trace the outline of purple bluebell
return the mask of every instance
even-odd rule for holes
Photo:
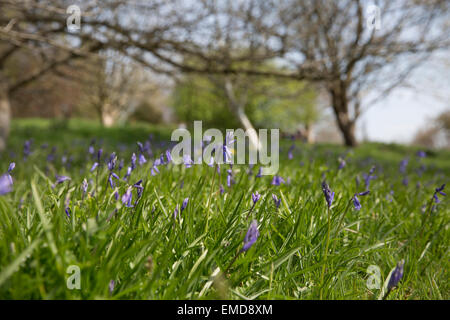
[[[113,190],[116,185],[114,181],[113,182],[113,178],[117,179],[117,180],[121,179],[113,172],[112,171],[109,175],[108,180],[109,183],[111,188],[112,188]]]
[[[88,188],[88,183],[86,179],[84,179],[82,183],[81,188],[83,192],[83,197],[86,193]]]
[[[280,208],[279,207],[281,203],[281,198],[279,198],[274,194],[272,194],[272,198],[275,204],[276,208]]]
[[[293,151],[295,147],[295,145],[291,145],[291,146],[288,151],[288,159],[291,160],[293,159]]]
[[[140,153],[139,156],[139,165],[141,166],[147,162],[146,158],[145,158],[144,154]]]
[[[127,180],[129,176],[130,176],[132,171],[132,167],[128,167],[127,170],[127,171],[123,179],[123,180]]]
[[[440,199],[438,198],[438,194],[443,195],[441,196],[446,196],[446,193],[443,192],[444,188],[445,188],[446,184],[444,184],[440,187],[435,189],[435,193],[434,193],[433,197],[435,201],[435,203],[440,203]]]
[[[187,206],[189,201],[189,198],[188,197],[184,199],[182,204],[181,206],[181,210],[180,208],[181,214]]]
[[[71,208],[67,207],[65,208],[65,212],[68,218],[72,217],[71,216],[70,213],[70,209]]]
[[[95,150],[93,145],[90,145],[88,149],[89,154],[93,155],[95,151]]]
[[[214,158],[212,155],[208,164],[206,164],[210,167],[213,167],[214,165]]]
[[[50,152],[47,157],[47,162],[54,162],[54,161],[56,157],[56,147],[52,147],[51,151]]]
[[[232,139],[233,135],[233,133],[231,132],[227,132],[225,139],[225,142],[222,147],[223,151],[224,162],[227,163],[231,163],[231,151],[229,146],[232,146],[235,141],[235,139]]]
[[[110,280],[108,287],[109,293],[111,295],[113,291],[115,286],[115,282],[114,280]]]
[[[30,140],[26,140],[24,144],[23,149],[24,160],[26,160],[27,159],[30,154],[31,156],[31,145],[32,141]]]
[[[253,204],[256,204],[259,200],[261,197],[261,196],[257,191],[254,193],[252,193],[252,198]]]
[[[113,152],[110,156],[107,166],[108,166],[109,171],[113,171],[116,165],[117,158],[115,152]]]
[[[101,158],[103,153],[103,149],[101,148],[100,148],[97,153],[97,162],[99,163],[101,162]]]
[[[7,172],[9,173],[13,172],[11,171],[14,170],[15,166],[15,164],[13,161],[11,164],[10,162]]]
[[[221,185],[219,186],[220,194],[222,195],[225,191],[224,187]]]
[[[344,168],[345,168],[346,164],[346,160],[345,159],[341,159],[340,157],[339,161],[339,165],[338,169],[341,170]]]
[[[131,169],[134,170],[136,168],[136,164],[137,158],[135,153],[133,153],[131,157]]]
[[[403,159],[400,164],[400,173],[404,173],[402,174],[406,173],[406,169],[409,162],[409,160],[407,159]]]
[[[324,194],[326,201],[328,205],[328,208],[330,208],[334,199],[335,193],[336,192],[332,192],[327,183],[325,181],[323,182],[322,183],[322,190]]]
[[[364,191],[366,192],[356,193],[353,197],[353,201],[355,209],[359,211],[362,207],[358,198],[358,196],[365,196],[369,194],[371,192],[369,191]]]
[[[272,183],[270,184],[278,186],[285,183],[285,181],[282,177],[275,175],[272,180]]]
[[[167,164],[171,162],[172,162],[173,159],[172,158],[170,150],[168,150],[170,149],[166,150],[166,154]]]
[[[408,186],[409,185],[409,181],[408,177],[404,177],[402,180],[402,184],[405,186]]]
[[[257,174],[256,177],[257,178],[261,178],[262,176],[262,169],[260,166]]]
[[[122,203],[127,207],[133,207],[132,203],[131,205],[132,197],[132,187],[129,187],[125,193],[122,197]]]
[[[141,142],[137,142],[137,143],[140,153],[144,153],[145,151],[142,143]]]
[[[177,204],[174,210],[173,215],[174,219],[176,219],[178,215],[179,211],[178,208],[178,204]]]
[[[71,178],[67,176],[61,175],[56,175],[56,184],[60,184],[66,181],[71,180]]]
[[[398,262],[396,266],[389,279],[387,290],[390,291],[394,288],[398,286],[398,284],[402,278],[403,277],[404,267],[404,262],[403,260],[399,262]]]
[[[1,177],[0,175],[0,195],[3,195],[8,193],[12,191],[12,182],[10,178],[6,175],[2,175]]]
[[[144,187],[142,185],[142,179],[140,180],[133,185],[133,187],[137,189],[137,198],[139,199],[142,195],[142,194]]]
[[[153,165],[151,169],[151,175],[154,176],[158,173],[159,173],[159,171],[157,167],[158,166]]]
[[[193,167],[192,166],[193,162],[190,156],[191,155],[183,155],[183,162],[186,167],[187,168]]]
[[[229,187],[231,186],[232,176],[232,170],[228,169],[227,172],[227,186]]]
[[[417,154],[418,157],[421,158],[425,158],[427,154],[426,153],[425,151],[418,151]]]
[[[244,243],[243,247],[241,251],[245,252],[245,251],[249,250],[252,246],[257,240],[259,236],[259,232],[257,222],[256,220],[253,220],[251,223],[244,239]]]
[[[124,166],[124,159],[122,158],[119,163],[118,167],[118,171],[120,172]]]
[[[375,170],[375,166],[374,166],[370,169],[369,174],[363,174],[364,182],[365,180],[365,185],[367,189],[371,186],[370,185],[371,180],[377,179],[376,178],[375,174],[374,176],[373,174]]]

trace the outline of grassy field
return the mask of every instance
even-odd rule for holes
[[[8,150],[0,156],[0,174],[6,173],[11,162],[16,164],[10,174],[13,180],[13,191],[0,196],[0,299],[376,299],[383,296],[383,285],[389,274],[399,261],[404,260],[404,274],[397,287],[386,299],[449,299],[449,197],[437,194],[440,204],[433,197],[435,189],[450,181],[450,152],[426,150],[425,158],[417,156],[418,149],[395,145],[365,144],[354,150],[332,145],[304,145],[296,142],[291,157],[287,156],[293,141],[282,141],[279,176],[286,182],[275,186],[269,176],[257,177],[258,167],[232,166],[231,185],[227,187],[228,166],[221,166],[220,171],[206,165],[195,165],[189,168],[165,163],[155,167],[154,161],[167,151],[171,129],[136,125],[119,128],[103,129],[95,123],[83,121],[60,123],[41,120],[14,121]],[[137,166],[124,181],[133,153],[139,156],[138,140],[144,144],[146,163]],[[241,251],[252,219],[257,221],[259,236],[249,250]],[[336,195],[329,210],[321,186],[324,179]],[[370,194],[359,197],[361,210],[354,209],[353,195],[370,189]],[[112,152],[117,152],[116,166],[110,171],[107,164]],[[80,271],[80,289],[71,288],[78,267]],[[91,171],[100,147],[103,151],[98,167]],[[253,205],[252,196],[257,191],[262,197]],[[340,169],[339,157],[346,159],[346,166]],[[132,191],[132,200],[127,202],[127,190]],[[281,200],[278,209],[272,195]],[[188,206],[181,210],[185,198]],[[366,178],[374,165],[374,172]],[[61,176],[71,177],[66,182]]]

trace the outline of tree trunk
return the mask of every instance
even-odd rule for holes
[[[330,90],[331,98],[332,105],[338,126],[342,134],[343,139],[346,146],[352,147],[356,147],[358,144],[355,134],[355,119],[350,119],[349,111],[348,106],[347,94],[345,86],[342,82],[339,82],[337,86],[335,86]]]
[[[9,135],[10,127],[11,112],[10,107],[9,97],[6,86],[0,79],[0,152],[4,150],[6,147],[7,140]]]
[[[252,147],[257,150],[261,150],[261,145],[257,134],[250,120],[245,113],[243,104],[238,102],[235,97],[231,81],[226,80],[225,85],[225,90],[229,105],[231,110],[238,120],[241,125],[248,135],[250,143]]]

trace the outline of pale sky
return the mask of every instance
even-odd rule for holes
[[[427,124],[427,120],[434,117],[445,110],[450,110],[450,100],[444,101],[431,97],[426,94],[421,94],[408,89],[398,89],[387,98],[370,108],[360,119],[357,132],[358,138],[362,138],[362,126],[366,125],[367,133],[369,140],[386,142],[409,143],[413,138],[416,132]]]
[[[409,143],[414,137],[417,131],[425,126],[430,118],[434,118],[443,111],[450,110],[450,68],[448,56],[445,54],[437,58],[431,60],[426,64],[417,69],[408,82],[414,87],[410,88],[399,88],[395,90],[386,98],[369,108],[367,112],[362,115],[357,126],[357,136],[360,140],[363,136],[362,126],[365,126],[369,140],[375,141],[405,143]]]

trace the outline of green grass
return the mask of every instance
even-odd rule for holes
[[[152,159],[132,172],[129,182],[119,180],[115,191],[107,185],[108,169],[103,163],[97,175],[88,171],[94,162],[86,150],[92,139],[96,139],[96,151],[101,140],[105,160],[113,150],[126,162],[119,174],[123,178],[132,152],[137,152],[136,141],[144,142],[150,133],[154,135],[153,148],[157,157],[167,147],[159,141],[170,139],[171,128],[149,127],[142,124],[110,129],[100,128],[96,123],[78,120],[62,123],[34,119],[14,121],[8,150],[0,158],[0,172],[6,172],[10,162],[15,161],[13,192],[0,197],[0,299],[319,299],[377,299],[381,290],[367,288],[367,269],[371,264],[380,267],[382,283],[399,260],[405,259],[404,277],[387,299],[449,299],[449,199],[444,196],[432,211],[429,207],[435,188],[450,180],[450,152],[428,150],[428,158],[418,159],[415,155],[417,149],[394,145],[366,144],[354,150],[332,145],[307,146],[297,143],[292,161],[286,157],[291,142],[283,142],[279,175],[290,182],[277,187],[271,184],[272,177],[256,178],[257,166],[249,176],[247,166],[233,166],[234,185],[226,187],[226,168],[222,166],[220,175],[206,165],[192,166],[160,166],[157,176],[150,175]],[[128,186],[143,178],[144,192],[135,207],[129,208],[113,198],[116,190],[122,197]],[[243,245],[243,240],[252,218],[258,221],[260,236],[250,250],[239,255],[226,274],[226,269]],[[357,212],[349,202],[353,194],[365,190],[362,174],[367,172],[376,164],[376,179],[370,182],[370,195],[361,198],[362,209]],[[320,186],[324,176],[336,195],[331,211],[329,251],[324,255],[328,228],[326,203]],[[69,290],[66,285],[71,265],[79,266],[81,273],[81,289]],[[407,170],[409,186],[402,185],[403,175],[399,173],[399,162],[408,156],[410,160]],[[33,137],[33,152],[25,162],[22,155],[23,142]],[[190,199],[187,208],[174,219],[173,212],[186,196]],[[251,193],[256,191],[262,195],[247,221],[246,217],[252,205]],[[71,180],[53,187],[56,173],[69,176]],[[338,171],[338,157],[347,154],[347,167]],[[56,160],[49,164],[46,160],[52,146],[56,146]],[[89,182],[88,194],[84,196],[80,186],[85,177]],[[283,200],[278,210],[273,203],[272,192]],[[69,166],[61,161],[63,154],[72,159]],[[416,171],[423,163],[427,169],[420,176]],[[111,280],[116,282],[111,294],[108,289]],[[356,187],[356,176],[361,180],[360,188]],[[66,206],[70,208],[70,219],[65,212]],[[220,194],[219,183],[226,191]],[[133,189],[133,202],[137,193]],[[41,149],[43,143],[50,145]]]

